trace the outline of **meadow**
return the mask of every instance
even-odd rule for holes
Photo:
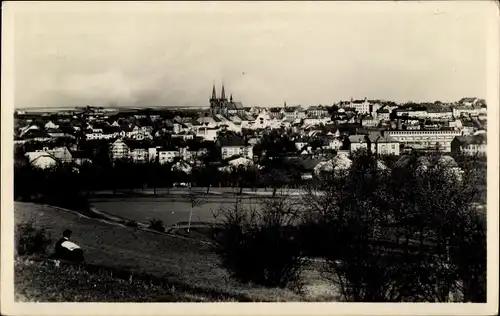
[[[338,300],[337,294],[320,276],[317,268],[314,263],[305,271],[303,279],[304,287],[300,293],[289,289],[267,288],[260,286],[238,282],[231,278],[226,270],[220,267],[218,258],[209,245],[194,240],[171,236],[137,228],[132,228],[58,208],[30,203],[15,202],[14,212],[16,224],[33,220],[36,226],[45,228],[55,242],[65,228],[73,230],[72,240],[83,247],[87,263],[92,265],[128,271],[132,273],[145,274],[159,278],[179,289],[188,289],[202,296],[212,298],[217,297],[221,300],[254,301],[333,301]],[[56,290],[65,286],[59,279],[51,276],[54,272],[46,267],[41,267],[37,271],[22,265],[15,270],[15,280],[26,300],[49,301],[53,296],[50,291],[45,295],[35,288],[45,287]],[[72,285],[82,290],[90,286],[101,288],[96,293],[105,293],[104,287],[119,281],[99,282],[83,273],[81,283],[76,282]],[[159,295],[165,295],[165,300],[171,300],[171,294],[159,291]],[[77,298],[63,297],[67,301],[80,300]],[[45,274],[48,282],[38,282]],[[127,297],[118,297],[120,301],[127,300]],[[137,300],[137,297],[131,297],[129,301]],[[106,296],[104,300],[115,301]]]
[[[98,198],[90,199],[90,204],[98,210],[111,215],[125,219],[147,224],[151,219],[159,219],[163,221],[166,227],[175,225],[175,224],[188,222],[191,205],[186,199],[181,196],[163,197],[152,197],[105,198]],[[236,199],[231,197],[207,197],[202,205],[193,208],[192,222],[197,222],[212,223],[218,220],[214,217],[221,208],[228,208],[234,205]],[[261,197],[243,197],[242,202],[244,207],[258,208]]]

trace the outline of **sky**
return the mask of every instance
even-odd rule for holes
[[[259,2],[99,3],[39,3],[21,2],[14,11],[14,95],[16,108],[51,107],[68,107],[86,105],[111,106],[207,106],[214,83],[219,94],[221,83],[225,84],[226,92],[247,106],[296,105],[332,104],[341,100],[365,98],[399,101],[454,101],[466,96],[486,97],[488,18],[494,12],[492,2],[434,2],[364,2]]]

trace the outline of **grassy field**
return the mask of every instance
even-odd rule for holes
[[[113,301],[118,302],[122,301],[133,302],[178,302],[205,301],[206,297],[177,290],[173,285],[154,283],[148,280],[138,279],[133,276],[127,279],[118,277],[106,269],[101,269],[97,271],[90,271],[84,268],[70,265],[56,267],[53,263],[47,261],[42,262],[25,258],[17,260],[14,265],[15,273],[16,301],[37,301],[60,302],[70,301],[77,302],[102,302]]]
[[[206,293],[217,293],[222,298],[233,298],[237,300],[262,301],[332,301],[337,299],[335,292],[327,286],[313,266],[307,270],[304,276],[305,287],[303,292],[299,294],[287,289],[271,289],[248,284],[242,284],[231,279],[226,271],[218,265],[218,259],[208,245],[202,244],[194,240],[188,240],[118,225],[51,207],[27,203],[15,202],[15,223],[20,223],[34,220],[37,226],[46,228],[55,241],[64,229],[69,228],[73,231],[72,239],[84,248],[87,262],[91,264],[106,267],[111,267],[137,273],[143,273],[156,277],[162,278],[171,284],[177,284],[194,291]],[[19,282],[35,282],[36,278],[32,278],[29,273],[24,274],[23,269],[16,269],[16,277]],[[105,286],[96,281],[96,287]],[[35,283],[31,285],[36,287]]]
[[[166,226],[171,226],[181,222],[188,222],[191,204],[181,197],[138,197],[116,198],[95,198],[90,201],[91,205],[100,211],[129,220],[133,220],[137,222],[147,223],[154,218],[162,220]],[[193,211],[192,221],[205,222],[215,222],[214,215],[221,207],[231,207],[235,200],[234,198],[224,197],[211,197],[206,199],[206,203],[194,208]],[[247,207],[258,207],[258,203],[261,198],[255,197],[248,197],[243,199],[243,204]]]

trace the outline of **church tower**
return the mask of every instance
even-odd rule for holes
[[[217,100],[215,84],[213,84],[212,95],[210,99],[209,98],[210,105],[210,109],[212,113],[213,114],[217,114],[218,110],[219,102],[218,98]]]
[[[229,103],[233,102],[232,94],[231,94],[229,102],[226,98],[225,91],[225,87],[223,83],[222,85],[220,98],[217,97],[216,92],[215,84],[214,83],[212,90],[212,95],[210,99],[209,98],[210,106],[210,110],[212,115],[220,114],[224,115],[228,115],[228,111]]]
[[[228,109],[228,103],[225,94],[225,88],[223,83],[222,85],[221,92],[221,96],[219,100],[219,111],[218,113],[223,115],[227,115]]]

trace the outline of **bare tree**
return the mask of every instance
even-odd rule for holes
[[[188,224],[187,233],[191,232],[190,231],[192,218],[193,209],[205,203],[206,202],[204,198],[198,193],[194,192],[192,192],[190,187],[190,192],[183,197],[190,203],[190,210]]]

